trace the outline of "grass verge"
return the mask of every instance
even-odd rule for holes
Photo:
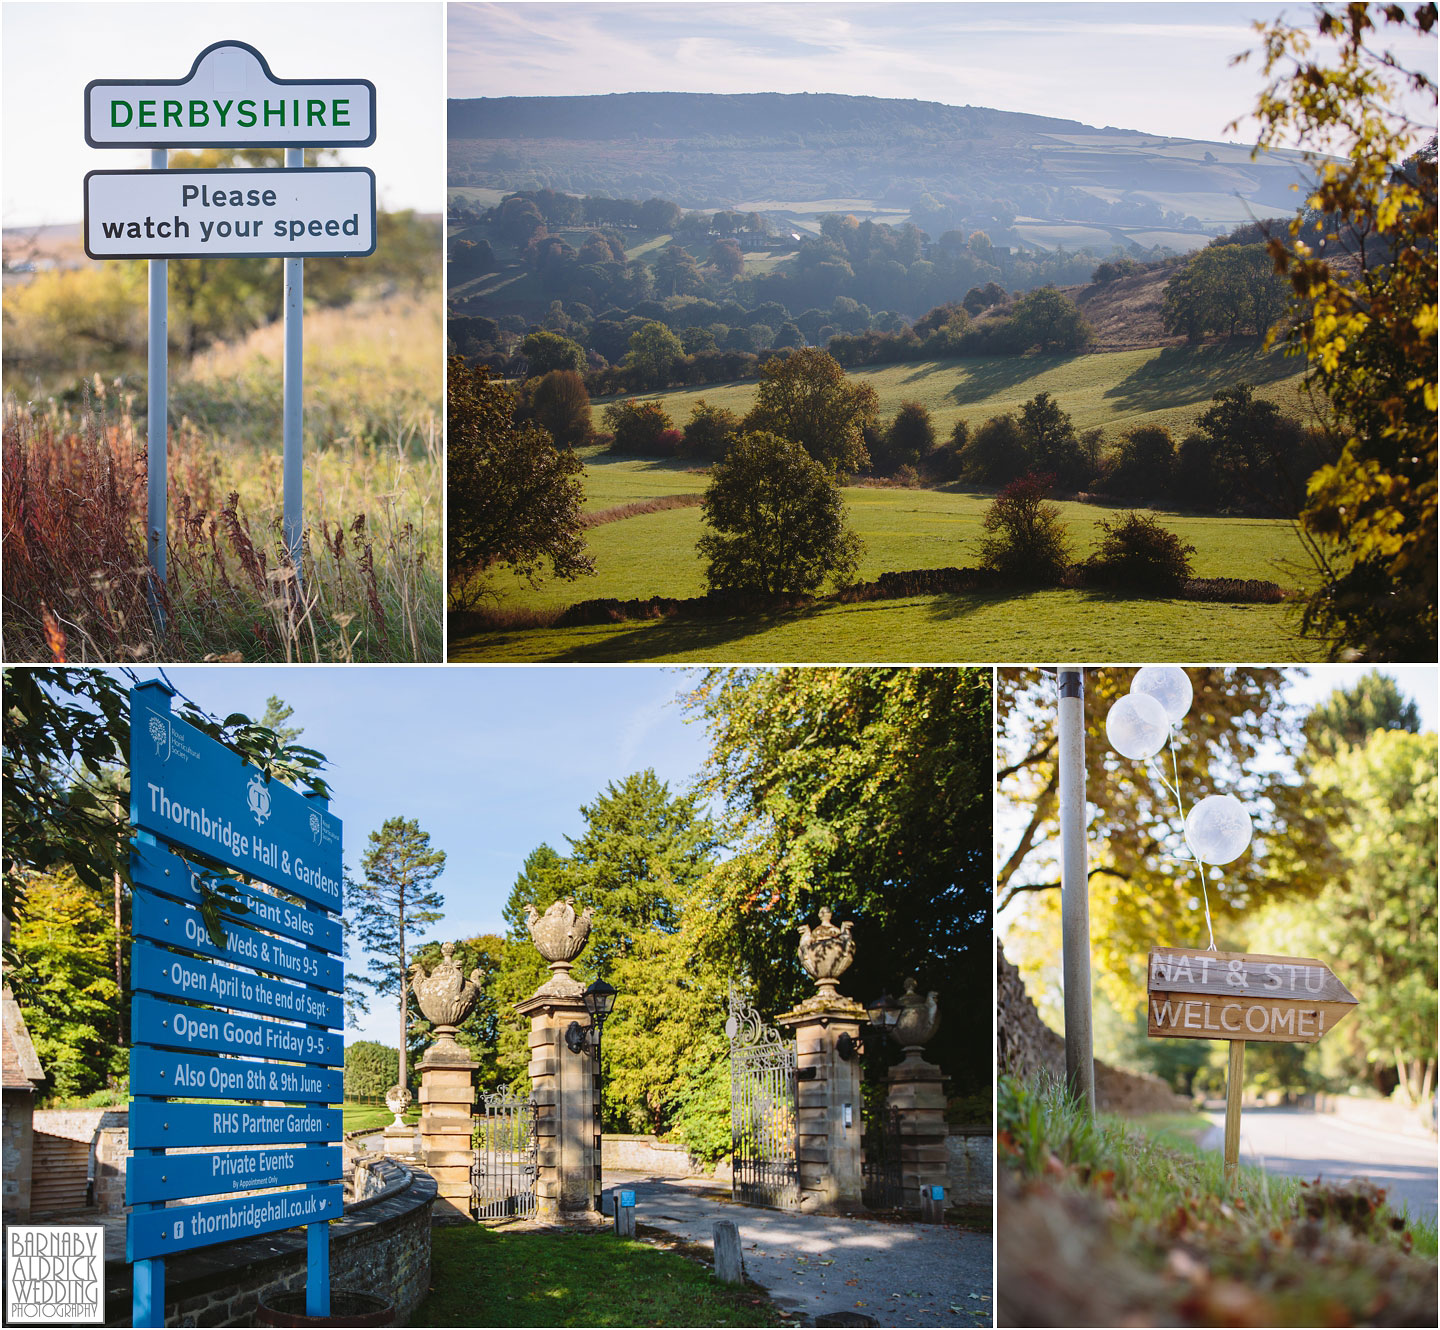
[[[479,1226],[436,1227],[432,1239],[432,1292],[413,1315],[412,1324],[432,1326],[768,1326],[781,1325],[781,1316],[764,1294],[749,1286],[720,1284],[701,1262],[608,1233],[522,1230],[494,1231]]]
[[[1002,1076],[997,1087],[999,1324],[1076,1326],[1142,1324],[1278,1326],[1363,1325],[1433,1325],[1437,1292],[1432,1226],[1418,1227],[1386,1205],[1383,1192],[1366,1184],[1313,1185],[1246,1167],[1227,1183],[1220,1154],[1200,1150],[1168,1121],[1148,1126],[1109,1117],[1091,1121],[1055,1082]]]
[[[355,1131],[381,1130],[393,1121],[393,1115],[385,1106],[345,1102],[342,1106],[342,1131],[347,1133]],[[403,1121],[411,1124],[419,1122],[421,1110],[419,1105],[415,1104],[404,1113]]]

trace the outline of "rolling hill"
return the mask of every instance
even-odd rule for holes
[[[986,229],[997,243],[1045,247],[1136,243],[1190,249],[1240,221],[1292,211],[1305,160],[1300,153],[1274,152],[1252,162],[1248,146],[1182,139],[981,107],[825,94],[731,94],[631,93],[605,96],[452,99],[449,105],[450,184],[500,191],[547,187],[574,194],[669,198],[685,207],[756,210],[810,231],[823,211],[846,211],[877,220],[911,220],[935,237],[950,229]]]

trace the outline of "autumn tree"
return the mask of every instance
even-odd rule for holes
[[[362,879],[346,881],[348,925],[356,942],[369,956],[366,974],[347,974],[347,994],[353,1013],[368,1010],[368,1001],[360,989],[376,997],[391,997],[397,1000],[399,1016],[399,1085],[406,1085],[410,1005],[408,971],[412,949],[425,929],[443,917],[444,896],[432,886],[444,869],[446,854],[431,847],[429,837],[414,819],[396,817],[387,819],[378,830],[370,832],[367,850],[361,859]]]
[[[1166,783],[1177,784],[1189,807],[1202,794],[1223,790],[1241,799],[1255,822],[1253,848],[1234,863],[1207,871],[1208,903],[1219,948],[1243,950],[1249,909],[1257,899],[1312,898],[1335,871],[1336,858],[1323,823],[1294,773],[1261,758],[1266,752],[1296,750],[1300,717],[1284,695],[1284,671],[1243,667],[1189,667],[1195,701],[1178,731],[1174,754],[1143,763],[1120,756],[1108,744],[1104,723],[1111,706],[1130,689],[1133,669],[1088,669],[1084,674],[1087,839],[1096,984],[1127,1019],[1144,998],[1145,956],[1152,945],[1207,946],[1206,910],[1206,896],[1183,842],[1183,815]],[[1004,813],[996,853],[997,917],[1007,933],[1039,930],[1059,892],[1058,768],[1054,672],[1030,668],[998,672],[997,795]]]
[[[514,397],[504,384],[492,379],[487,368],[469,369],[460,357],[451,357],[447,382],[447,492],[448,570],[452,599],[462,605],[485,590],[484,575],[494,568],[507,568],[535,583],[547,562],[557,577],[568,580],[594,571],[581,533],[582,463],[570,450],[557,448],[546,431],[533,424],[514,424]]]
[[[783,1011],[814,990],[795,957],[799,924],[816,922],[821,905],[854,924],[855,961],[841,981],[844,992],[866,1002],[884,991],[897,995],[907,974],[917,977],[921,991],[939,989],[946,1018],[927,1052],[963,1090],[990,1086],[990,1025],[963,1018],[974,1002],[989,1005],[991,979],[990,926],[991,672],[987,669],[786,668],[709,670],[688,700],[689,715],[707,728],[711,743],[699,790],[722,810],[719,831],[733,851],[703,879],[696,902],[685,913],[695,955],[748,984],[762,1013]],[[870,1073],[883,1076],[886,1051],[872,1046]]]
[[[712,470],[702,507],[702,521],[711,529],[697,541],[697,552],[707,564],[706,579],[711,592],[809,593],[829,578],[842,585],[853,578],[860,550],[859,539],[848,527],[844,497],[830,473],[797,442],[763,431],[750,431],[740,435]]]
[[[1050,501],[1054,478],[1047,474],[1028,473],[1004,487],[984,513],[979,551],[981,567],[993,570],[1008,580],[1027,585],[1053,585],[1059,582],[1072,557],[1071,545],[1058,505]]]
[[[878,419],[878,395],[869,384],[851,382],[835,359],[819,348],[796,348],[784,355],[771,358],[760,369],[760,380],[755,403],[743,421],[746,432],[767,432],[800,445],[830,473],[861,471],[868,463],[863,430]]]
[[[1268,241],[1270,255],[1295,292],[1296,312],[1286,339],[1308,358],[1307,381],[1327,404],[1336,450],[1312,480],[1300,524],[1322,579],[1305,607],[1304,626],[1329,638],[1334,652],[1351,651],[1379,659],[1432,659],[1436,645],[1437,327],[1435,283],[1437,198],[1433,119],[1413,121],[1402,106],[1407,95],[1435,106],[1436,86],[1424,72],[1404,68],[1390,52],[1376,48],[1389,31],[1434,39],[1436,4],[1315,6],[1312,33],[1281,19],[1259,26],[1267,85],[1254,112],[1261,128],[1255,152],[1299,145],[1325,154],[1305,208],[1290,224],[1290,236]],[[1302,239],[1318,225],[1327,237],[1323,248]]]

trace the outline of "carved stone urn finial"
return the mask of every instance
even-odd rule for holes
[[[477,968],[466,981],[461,968],[454,959],[455,943],[447,942],[442,945],[443,960],[427,975],[423,965],[417,962],[410,967],[410,983],[423,1016],[435,1027],[437,1036],[436,1049],[461,1051],[454,1039],[457,1027],[472,1011],[480,995],[483,976]]]
[[[905,993],[899,1000],[900,1009],[892,1033],[905,1052],[907,1060],[920,1057],[923,1046],[938,1030],[940,1019],[936,992],[932,990],[923,998],[917,991],[917,980],[909,976],[904,983]]]
[[[592,908],[588,905],[577,915],[572,897],[553,902],[542,915],[532,903],[526,905],[526,921],[531,937],[542,956],[550,965],[552,975],[537,991],[534,996],[552,996],[573,997],[581,995],[585,990],[570,975],[572,964],[587,944],[593,916]]]
[[[819,911],[821,923],[812,929],[809,925],[801,925],[798,953],[802,966],[817,983],[818,997],[826,999],[838,999],[838,977],[854,962],[855,942],[851,934],[852,922],[847,920],[837,928],[832,922],[832,909],[822,906]]]

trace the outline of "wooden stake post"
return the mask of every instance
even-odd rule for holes
[[[1158,1038],[1225,1039],[1229,1044],[1224,1155],[1226,1181],[1232,1180],[1238,1168],[1244,1052],[1247,1041],[1316,1043],[1359,1003],[1324,962],[1307,958],[1175,948],[1153,948],[1148,957],[1148,1036]]]

